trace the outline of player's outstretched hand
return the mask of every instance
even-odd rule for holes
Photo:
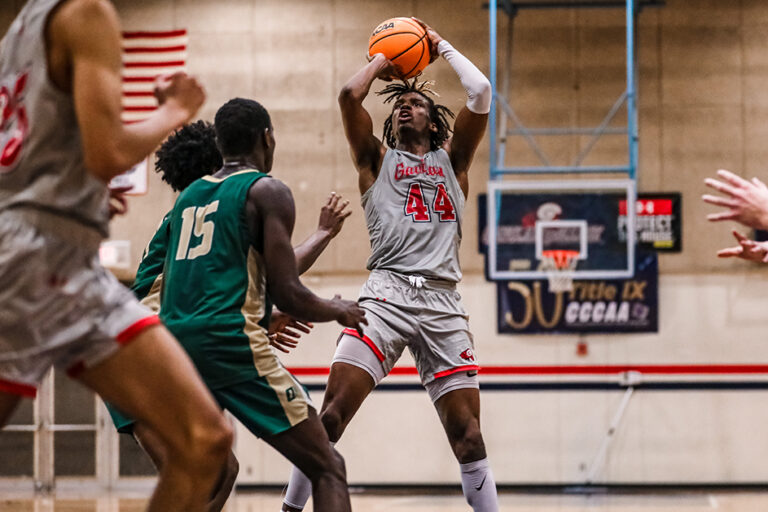
[[[322,207],[318,223],[318,231],[327,233],[333,239],[340,231],[346,218],[350,216],[352,212],[345,209],[349,204],[349,200],[343,200],[342,196],[332,192],[329,197],[327,203]]]
[[[726,170],[719,170],[717,174],[722,181],[712,178],[706,178],[705,184],[728,197],[717,196],[706,194],[702,198],[705,202],[726,208],[724,212],[709,214],[706,218],[711,221],[733,220],[746,226],[758,229],[768,229],[768,188],[763,182],[756,178],[748,181]]]
[[[206,97],[204,89],[197,79],[182,72],[178,72],[173,74],[160,76],[156,81],[154,93],[160,105],[166,105],[172,108],[177,109],[182,113],[185,119],[185,123],[191,121],[204,102]]]
[[[337,322],[346,327],[356,329],[359,335],[363,336],[363,330],[362,326],[368,323],[365,317],[365,311],[355,301],[343,300],[340,295],[336,294],[333,299],[338,308],[338,313],[336,318]]]
[[[111,219],[117,215],[124,215],[128,210],[127,198],[124,195],[134,187],[130,186],[125,186],[123,187],[119,187],[109,188],[109,200],[108,204],[109,210],[109,218]]]
[[[299,321],[275,308],[271,316],[268,332],[270,343],[273,347],[287,354],[298,345],[302,333],[307,334],[314,326],[312,323]]]
[[[740,245],[720,250],[717,254],[719,257],[724,258],[737,257],[748,261],[768,263],[768,242],[758,242],[747,238],[737,231],[733,230],[733,234]]]
[[[425,30],[429,41],[430,57],[430,63],[434,62],[439,56],[438,47],[439,44],[443,39],[436,31],[424,22],[416,17],[412,17],[412,19],[421,25]]]

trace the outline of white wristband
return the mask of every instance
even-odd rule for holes
[[[483,73],[470,61],[459,52],[446,40],[442,40],[438,45],[438,52],[452,67],[458,76],[467,93],[468,97],[466,105],[469,110],[478,114],[486,114],[490,112],[492,96],[492,91],[490,83]]]

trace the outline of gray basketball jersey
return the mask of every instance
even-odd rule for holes
[[[108,235],[107,186],[87,172],[83,159],[80,134],[71,95],[61,91],[51,82],[48,75],[45,40],[45,29],[48,15],[61,0],[29,0],[0,44],[0,144],[0,210],[22,207],[41,210],[74,220],[85,228],[96,229],[103,237]]]
[[[422,157],[400,150],[388,149],[384,157],[379,175],[372,186],[362,195],[362,203],[365,213],[372,252],[366,268],[388,270],[405,274],[411,274],[457,282],[461,279],[458,250],[461,240],[461,223],[465,200],[447,153],[442,149],[429,152]]]

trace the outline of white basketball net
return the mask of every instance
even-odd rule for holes
[[[569,292],[573,290],[573,279],[571,272],[576,268],[578,260],[578,251],[557,250],[552,251],[545,251],[542,255],[540,269],[546,273],[549,285],[549,290],[551,293],[564,292]]]

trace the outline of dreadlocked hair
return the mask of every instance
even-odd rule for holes
[[[419,94],[427,100],[429,107],[429,118],[437,127],[437,132],[430,132],[430,149],[434,151],[441,147],[453,131],[448,120],[455,117],[452,111],[443,105],[436,104],[429,95],[439,96],[432,88],[434,81],[425,81],[419,82],[417,77],[410,81],[394,82],[388,85],[382,90],[377,92],[377,95],[386,96],[384,103],[389,103],[408,93],[414,92]],[[383,137],[389,147],[396,148],[397,140],[392,125],[392,114],[384,121]]]
[[[184,126],[172,134],[162,145],[156,154],[155,171],[161,174],[161,178],[166,182],[176,191],[182,191],[193,182],[202,177],[213,173],[222,166],[222,158],[216,145],[214,126],[210,123],[201,120]]]

